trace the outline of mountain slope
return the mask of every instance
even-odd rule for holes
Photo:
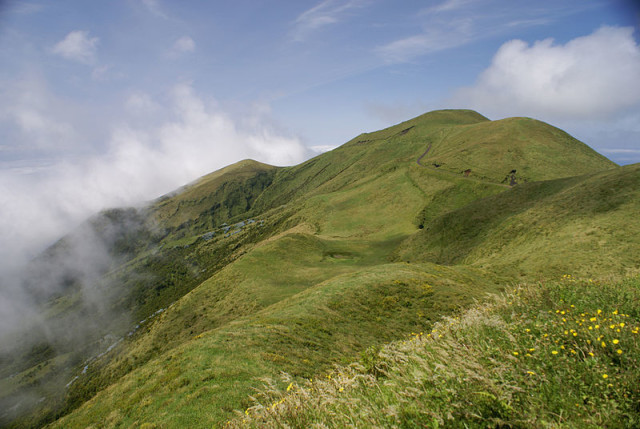
[[[251,160],[244,160],[207,175],[177,191],[158,200],[150,207],[154,220],[165,228],[174,228],[189,222],[193,223],[203,228],[213,228],[238,215],[246,213],[251,207],[253,202],[271,183],[277,167],[272,166]]]
[[[448,130],[439,141],[434,141],[433,146],[428,155],[429,162],[449,171],[458,172],[468,171],[468,175],[502,183],[520,183],[580,175],[617,166],[615,164],[563,131],[543,122],[528,118],[510,118],[501,120],[475,124]]]
[[[413,334],[380,349],[370,349],[359,361],[347,366],[340,366],[312,381],[278,377],[282,381],[268,380],[252,396],[252,402],[245,412],[224,426],[230,428],[331,427],[441,427],[464,428],[506,427],[525,428],[572,427],[578,428],[605,427],[636,428],[640,423],[638,380],[640,376],[640,320],[637,303],[640,298],[640,277],[635,277],[618,283],[581,280],[565,275],[561,281],[520,285],[493,299],[474,306],[456,317],[443,318],[432,330]]]
[[[640,163],[583,176],[524,184],[492,197],[475,201],[464,207],[435,218],[404,244],[399,252],[400,258],[446,264],[470,264],[474,266],[491,266],[494,271],[507,273],[511,275],[539,277],[574,272],[593,275],[603,272],[630,274],[640,265],[640,223],[631,221],[640,211]]]
[[[260,378],[285,370],[299,377],[310,377],[337,362],[347,362],[363,350],[422,328],[426,329],[439,317],[499,289],[521,275],[531,278],[555,276],[564,265],[550,264],[547,256],[567,251],[567,245],[538,241],[536,226],[524,218],[516,235],[508,227],[518,213],[535,213],[550,237],[564,237],[560,227],[581,229],[580,217],[570,214],[595,204],[591,189],[609,189],[610,201],[636,197],[635,169],[621,168],[549,125],[522,119],[491,121],[473,111],[434,111],[378,132],[360,135],[343,146],[294,167],[278,168],[247,160],[213,173],[153,203],[142,211],[151,239],[134,247],[124,262],[114,263],[104,280],[114,291],[108,304],[127,311],[131,319],[99,343],[105,345],[64,364],[70,381],[63,403],[45,400],[46,409],[17,424],[37,426],[66,414],[56,427],[82,427],[103,420],[107,426],[143,424],[205,426],[223,421],[244,405]],[[592,271],[600,275],[622,271],[635,261],[638,244],[632,237],[617,236],[622,252],[606,245]],[[625,228],[634,204],[612,204],[597,222]],[[587,244],[569,267],[581,269],[595,260]],[[569,201],[561,221],[546,212],[563,200]],[[518,162],[514,180],[520,184],[501,183]],[[568,156],[575,162],[549,161],[548,156]],[[43,356],[32,367],[52,361],[56,357]],[[12,380],[28,382],[27,371]],[[511,236],[524,237],[507,248]]]

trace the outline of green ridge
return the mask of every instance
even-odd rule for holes
[[[380,131],[362,134],[339,148],[292,167],[280,168],[246,160],[209,175],[157,201],[141,212],[135,237],[149,237],[127,250],[126,256],[101,279],[110,288],[113,306],[131,316],[128,326],[105,326],[101,332],[113,332],[113,338],[124,335],[139,320],[146,320],[110,352],[90,362],[84,375],[81,362],[106,347],[99,340],[63,360],[36,351],[32,362],[6,385],[4,400],[17,395],[26,384],[45,380],[54,362],[67,380],[75,373],[79,378],[66,389],[43,393],[47,399],[27,416],[14,422],[16,426],[84,427],[99,424],[105,427],[209,427],[219,425],[250,405],[249,397],[264,377],[275,377],[283,370],[299,380],[325,372],[335,364],[352,362],[362,351],[431,327],[437,319],[500,290],[515,281],[554,278],[570,270],[596,276],[633,273],[638,265],[639,230],[630,220],[638,209],[638,166],[619,167],[560,130],[540,122],[520,117],[494,122],[471,110],[434,111]],[[52,316],[81,311],[71,296],[64,294],[49,304]],[[114,222],[124,228],[119,236],[132,237],[126,223]]]

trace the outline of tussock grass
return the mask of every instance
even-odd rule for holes
[[[414,333],[408,340],[394,342],[381,349],[368,349],[359,362],[307,381],[292,380],[284,374],[280,383],[268,380],[253,398],[253,404],[228,423],[226,427],[466,427],[577,427],[639,427],[640,420],[640,277],[615,282],[611,281],[577,280],[569,274],[556,283],[519,285],[486,303],[478,304],[456,317],[445,317],[428,332]]]

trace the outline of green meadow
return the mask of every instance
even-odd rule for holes
[[[99,280],[109,287],[113,313],[125,315],[100,327],[82,350],[60,343],[55,354],[35,352],[32,364],[6,366],[19,375],[1,381],[5,398],[28,390],[29,383],[45,385],[53,368],[73,384],[42,388],[43,401],[6,425],[17,427],[149,427],[540,427],[634,427],[639,421],[637,381],[638,276],[640,259],[640,165],[618,166],[556,127],[526,117],[492,121],[469,110],[434,111],[381,131],[362,134],[336,149],[292,167],[274,167],[249,160],[224,168],[147,205],[133,231],[127,228],[111,250],[120,257]],[[85,311],[75,291],[48,301],[51,321]],[[96,339],[108,333],[121,340],[110,351],[82,365],[102,347]],[[99,225],[112,225],[120,212],[110,212],[112,217],[99,216]],[[603,333],[593,332],[593,316]]]

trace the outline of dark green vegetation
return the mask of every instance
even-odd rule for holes
[[[571,272],[594,277],[635,274],[640,261],[640,225],[633,220],[640,210],[640,164],[620,168],[565,133],[549,125],[523,117],[491,122],[474,111],[435,111],[379,132],[363,134],[342,146],[294,167],[276,168],[249,160],[227,167],[141,209],[105,212],[89,223],[90,236],[102,244],[107,258],[92,275],[71,275],[64,269],[55,295],[39,297],[48,309],[48,323],[64,325],[66,319],[92,315],[86,291],[98,291],[108,305],[98,309],[102,322],[83,331],[82,347],[75,346],[71,337],[53,346],[49,340],[25,341],[20,359],[3,364],[0,375],[5,402],[39,388],[31,412],[13,423],[18,426],[39,426],[52,421],[54,427],[209,427],[222,424],[252,404],[249,397],[264,377],[274,377],[284,371],[299,380],[325,374],[336,364],[349,364],[366,350],[363,360],[371,371],[376,367],[377,351],[384,344],[414,332],[428,331],[437,320],[515,282],[552,279]],[[54,246],[39,267],[62,266],[61,252],[88,235],[72,234],[65,245]],[[65,383],[48,380],[54,374]]]

